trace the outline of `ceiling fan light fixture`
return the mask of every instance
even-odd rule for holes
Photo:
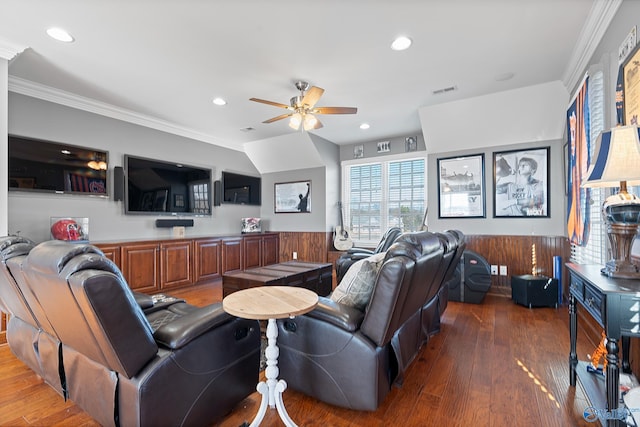
[[[412,43],[412,39],[406,36],[399,36],[392,42],[391,46],[392,50],[399,51],[405,50],[409,48],[410,47]]]
[[[302,117],[300,113],[296,112],[291,117],[289,122],[289,126],[293,129],[298,130],[302,122]]]
[[[306,114],[304,118],[304,120],[303,127],[305,131],[308,131],[314,129],[318,122],[317,118],[312,114]]]

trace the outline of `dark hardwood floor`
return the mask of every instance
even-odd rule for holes
[[[431,339],[408,370],[403,386],[393,390],[376,412],[358,412],[330,406],[291,390],[285,390],[284,401],[290,416],[301,426],[381,426],[512,426],[594,426],[583,419],[582,414],[588,404],[580,387],[569,387],[568,372],[569,337],[567,307],[530,309],[514,304],[510,299],[489,295],[481,305],[450,302],[444,317],[441,332]],[[96,426],[96,422],[71,402],[66,402],[29,369],[14,357],[6,345],[0,348],[0,426]],[[214,425],[224,427],[238,427],[245,421],[251,421],[259,406],[259,395],[254,393],[243,401],[225,418]],[[221,299],[220,284],[190,290],[169,292],[197,305],[207,304]],[[578,334],[578,354],[581,359],[594,350],[584,334]],[[262,426],[283,426],[275,410],[268,410]]]

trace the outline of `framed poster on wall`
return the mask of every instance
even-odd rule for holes
[[[438,188],[439,218],[474,218],[485,217],[484,154],[478,154],[469,156],[438,159]]]
[[[494,217],[549,217],[549,166],[550,147],[542,148],[493,152],[494,174]]]

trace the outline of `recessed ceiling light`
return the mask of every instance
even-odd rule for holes
[[[223,98],[217,97],[215,98],[214,98],[212,102],[216,105],[221,106],[225,105],[228,103]]]
[[[400,51],[407,49],[411,46],[412,42],[412,41],[409,37],[403,36],[399,36],[401,37],[398,37],[392,42],[391,47],[393,50]]]
[[[363,123],[360,125],[360,129],[365,130],[370,128],[370,125],[367,123]]]
[[[48,35],[56,40],[63,42],[73,42],[74,38],[65,30],[60,28],[54,27],[47,29],[46,31]]]

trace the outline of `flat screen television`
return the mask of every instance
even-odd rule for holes
[[[8,135],[9,191],[23,191],[71,194],[79,194],[108,197],[107,187],[108,153],[104,151],[57,142],[49,141],[14,135]]]
[[[125,213],[130,214],[179,215],[211,215],[211,201],[212,173],[211,169],[179,163],[125,155]]]
[[[222,173],[222,203],[254,205],[261,205],[261,179],[262,178],[224,171]]]

